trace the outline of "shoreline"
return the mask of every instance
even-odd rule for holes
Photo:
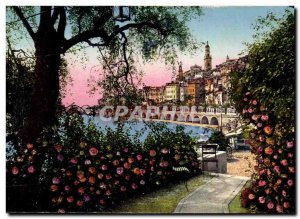
[[[151,121],[155,121],[162,122],[172,123],[182,125],[197,126],[197,127],[210,128],[217,129],[218,127],[217,125],[201,124],[195,123],[183,122],[168,120],[152,119],[151,120]]]

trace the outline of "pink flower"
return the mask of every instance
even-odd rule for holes
[[[123,193],[124,192],[127,190],[126,186],[121,186],[120,189]]]
[[[114,160],[113,163],[114,167],[115,166],[119,165],[119,161],[118,160]]]
[[[91,156],[96,156],[98,153],[98,149],[97,149],[94,147],[93,147],[89,149],[89,152]]]
[[[116,171],[118,175],[122,175],[124,171],[123,167],[118,167],[116,170]]]
[[[283,207],[281,205],[277,205],[276,207],[276,211],[279,213],[283,213]]]
[[[288,202],[284,202],[283,205],[284,208],[290,208],[290,203]]]
[[[155,157],[156,155],[156,151],[155,150],[151,150],[150,149],[149,154],[151,157]]]
[[[130,179],[130,175],[126,175],[125,178],[125,180],[129,181]]]
[[[287,194],[285,190],[282,190],[282,194],[285,198],[287,195]]]
[[[129,157],[128,159],[128,163],[132,164],[134,162],[134,158],[133,157]]]
[[[59,153],[62,151],[62,145],[58,144],[54,146],[55,150]]]
[[[61,180],[60,179],[59,177],[56,177],[52,178],[52,183],[55,184],[59,184]]]
[[[259,170],[259,175],[263,175],[266,171],[267,170],[261,170],[260,172]]]
[[[145,181],[143,180],[141,180],[140,183],[141,185],[145,185]]]
[[[266,126],[265,128],[264,126],[264,132],[268,135],[270,135],[272,132],[272,128],[270,126]]]
[[[123,152],[127,153],[128,152],[128,148],[124,148],[123,151]]]
[[[258,147],[257,151],[260,152],[264,151],[263,150],[262,147]]]
[[[59,208],[61,209],[58,209],[58,213],[65,213],[65,210],[63,208]]]
[[[154,171],[155,170],[153,166],[152,165],[150,169],[153,173]]]
[[[255,198],[255,195],[251,193],[248,195],[248,197],[251,201],[252,200]]]
[[[132,183],[131,186],[132,189],[135,190],[136,190],[138,186],[136,185],[138,184]]]
[[[70,191],[71,189],[71,187],[67,185],[64,187],[65,191]]]
[[[106,179],[108,180],[112,178],[111,174],[106,174]]]
[[[260,128],[262,127],[262,123],[257,123],[257,127]]]
[[[269,116],[267,115],[262,115],[261,118],[262,121],[267,121],[269,118]]]
[[[259,141],[262,142],[265,140],[264,136],[260,135],[259,137]]]
[[[269,155],[271,155],[273,153],[273,149],[271,147],[267,147],[266,149],[265,147],[265,153]]]
[[[265,189],[265,192],[267,195],[270,194],[271,190],[270,192],[270,188],[266,188],[268,189]]]
[[[71,164],[77,164],[77,159],[75,158],[71,158],[70,161]]]
[[[143,175],[147,172],[146,171],[145,169],[140,169],[140,174]]]
[[[261,204],[265,203],[265,197],[261,196],[260,195],[259,199],[258,199]]]
[[[289,172],[294,173],[295,173],[295,168],[293,167],[288,167]]]
[[[127,162],[126,161],[123,165],[125,169],[129,169],[130,168],[130,164]]]
[[[76,205],[80,207],[83,206],[83,201],[82,200],[78,200],[76,203]]]
[[[278,159],[278,155],[276,153],[273,157],[275,160]]]
[[[15,166],[14,166],[11,171],[13,175],[15,175],[19,174],[19,168]]]
[[[274,208],[274,204],[272,202],[268,202],[267,206],[269,210],[270,209],[273,209]]]
[[[280,167],[279,166],[275,166],[274,169],[277,173],[280,173]]]
[[[87,202],[91,200],[90,196],[88,194],[84,194],[84,198],[83,196],[84,202]]]
[[[294,184],[293,180],[291,179],[290,178],[287,182],[288,185],[291,186]]]
[[[79,189],[77,190],[79,194],[83,194],[84,192],[84,188],[83,187],[79,187],[81,188],[77,188]]]
[[[242,113],[244,114],[247,113],[247,109],[243,109]]]
[[[136,156],[137,160],[140,160],[138,161],[142,160],[142,156],[143,155],[139,154]]]
[[[288,153],[288,157],[291,158],[293,157],[293,154],[292,153]]]
[[[294,146],[293,141],[289,141],[288,143],[287,141],[287,148],[292,148]]]
[[[62,154],[58,154],[57,156],[57,160],[62,161],[63,161],[64,158]]]
[[[72,203],[74,200],[73,196],[68,196],[67,198],[67,202],[70,203]]]
[[[104,199],[100,199],[99,201],[100,205],[105,205],[105,203],[106,203]]]
[[[160,151],[164,154],[165,154],[169,153],[169,149],[165,148],[164,148]]]
[[[266,185],[266,181],[262,180],[259,181],[259,186],[262,187],[264,187]]]
[[[167,161],[163,161],[163,167],[168,167],[169,166],[169,162]]]
[[[102,165],[101,168],[104,172],[105,171],[107,170],[107,166],[106,165]]]
[[[91,165],[91,160],[87,159],[86,161],[85,159],[85,165]]]
[[[285,159],[281,161],[281,163],[283,166],[287,166],[288,165],[288,161]]]
[[[35,171],[35,170],[34,166],[29,166],[27,169],[28,172],[30,173],[34,173]]]
[[[250,107],[248,110],[249,113],[253,113],[253,109]]]
[[[257,101],[255,100],[253,100],[252,103],[253,105],[257,105]]]
[[[27,149],[30,150],[33,148],[33,144],[29,143],[27,145]]]
[[[258,117],[258,115],[254,114],[253,116],[252,114],[252,118],[251,116],[252,120],[257,121]]]

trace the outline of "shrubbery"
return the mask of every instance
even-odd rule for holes
[[[177,128],[174,132],[162,124],[149,123],[148,127],[152,130],[143,144],[136,138],[131,137],[121,123],[116,130],[108,129],[104,131],[98,130],[94,123],[84,124],[82,116],[71,115],[61,118],[61,124],[55,135],[51,138],[40,140],[33,144],[27,144],[20,151],[13,160],[7,162],[7,182],[11,185],[30,184],[35,183],[41,185],[41,191],[49,199],[52,207],[37,210],[66,212],[97,212],[111,206],[132,195],[146,192],[180,179],[173,170],[173,166],[184,166],[189,168],[191,176],[199,173],[199,165],[194,147],[195,143],[191,137],[183,132],[183,128]],[[26,202],[26,196],[23,201]]]
[[[256,27],[257,33],[253,44],[249,44],[249,49],[248,62],[244,70],[233,74],[232,81],[231,97],[235,102],[235,106],[237,110],[241,115],[246,125],[251,124],[254,128],[249,130],[249,142],[256,157],[257,163],[253,177],[252,185],[244,190],[241,197],[242,205],[248,207],[248,206],[255,207],[259,213],[295,213],[295,90],[295,19],[294,10],[290,8],[286,12],[282,18],[277,18],[274,14],[269,13],[266,18],[260,18]]]
[[[247,92],[243,99],[244,103],[243,118],[255,125],[255,127],[250,134],[249,142],[252,147],[252,151],[255,155],[258,163],[255,167],[256,172],[253,177],[253,181],[251,186],[243,191],[241,196],[242,206],[247,207],[254,204],[259,212],[282,213],[293,213],[295,209],[295,144],[294,133],[284,133],[281,131],[281,127],[276,124],[276,119],[268,109],[251,96],[250,92]]]

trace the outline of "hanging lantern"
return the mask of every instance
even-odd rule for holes
[[[115,6],[113,12],[114,10],[114,20],[121,22],[124,22],[130,20],[130,8],[127,6]]]

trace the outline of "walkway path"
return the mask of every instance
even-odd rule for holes
[[[193,192],[186,197],[180,201],[174,213],[185,214],[193,213],[204,214],[218,214],[229,213],[228,205],[231,201],[238,193],[242,189],[246,182],[250,179],[249,177],[235,176],[224,174],[215,174],[215,176],[205,184],[201,186]]]

